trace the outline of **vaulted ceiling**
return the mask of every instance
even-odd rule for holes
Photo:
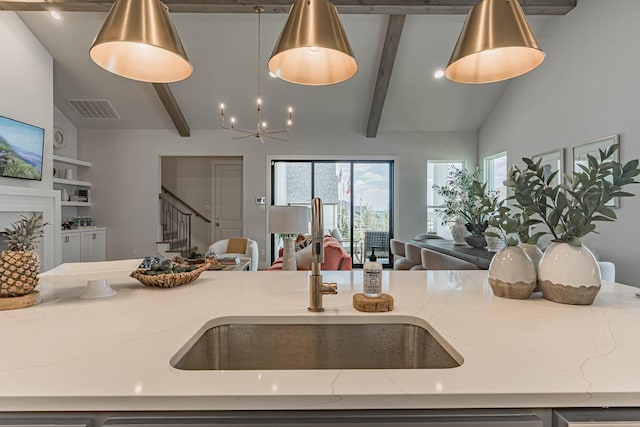
[[[0,9],[19,11],[19,16],[54,58],[54,103],[79,129],[171,129],[188,136],[189,130],[220,128],[218,105],[224,101],[228,114],[250,127],[255,118],[254,104],[257,93],[257,15],[253,11],[253,5],[262,5],[268,13],[262,15],[261,77],[266,120],[275,128],[285,124],[287,106],[293,106],[295,126],[304,129],[340,129],[373,136],[379,131],[474,131],[480,127],[507,83],[465,85],[434,77],[434,72],[445,67],[460,32],[466,13],[478,0],[339,0],[335,2],[360,68],[353,78],[337,85],[314,87],[296,85],[268,77],[266,63],[287,17],[290,0],[251,1],[221,0],[167,0],[171,16],[194,69],[193,74],[186,80],[168,85],[153,85],[125,79],[104,71],[89,59],[88,50],[107,15],[111,2],[99,0],[60,0],[53,2],[0,2]],[[551,19],[559,19],[575,6],[575,0],[520,0],[535,34],[539,35]],[[81,119],[68,102],[74,99],[108,99],[119,114],[120,119]],[[61,21],[54,20],[48,11],[54,8],[61,14]]]

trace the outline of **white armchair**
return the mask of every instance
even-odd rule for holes
[[[227,250],[229,239],[224,239],[210,244],[209,250],[214,252],[218,257],[231,257],[236,256],[251,259],[251,271],[257,271],[259,263],[259,249],[256,241],[247,238],[246,249],[244,253],[237,253],[227,252]]]

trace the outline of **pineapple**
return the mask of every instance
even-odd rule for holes
[[[38,281],[37,275],[40,268],[39,256],[34,252],[35,246],[43,235],[43,228],[45,224],[42,215],[34,215],[29,218],[24,216],[0,233],[0,238],[6,245],[6,249],[0,253],[0,297],[13,297],[25,295],[31,293],[37,285]]]

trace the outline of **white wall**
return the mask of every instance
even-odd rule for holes
[[[294,155],[322,158],[328,156],[385,156],[396,159],[396,214],[395,235],[401,239],[409,239],[426,228],[426,160],[431,159],[462,159],[473,165],[477,162],[476,133],[448,133],[394,132],[380,133],[377,139],[368,139],[361,135],[331,130],[309,133],[296,129],[290,141],[285,143],[262,143],[252,140],[233,142],[228,131],[193,131],[190,138],[180,138],[175,131],[137,130],[78,130],[80,157],[93,163],[88,180],[93,183],[93,205],[91,212],[99,224],[109,227],[108,259],[126,258],[132,256],[134,251],[139,255],[155,253],[156,230],[158,211],[158,194],[160,187],[160,157],[170,155],[193,156],[242,156],[244,160],[244,235],[257,241],[261,249],[267,249],[261,260],[263,268],[270,254],[267,247],[266,216],[255,203],[255,196],[267,196],[269,185],[267,174],[267,156]]]
[[[52,185],[52,137],[53,115],[53,62],[52,58],[14,12],[1,11],[0,16],[0,55],[2,62],[0,69],[0,115],[37,126],[45,129],[45,138],[42,181],[33,181],[0,177],[0,185],[44,189],[50,189]]]
[[[637,106],[640,99],[640,58],[637,54],[637,18],[640,14],[640,3],[636,0],[580,0],[576,8],[563,19],[550,23],[538,39],[548,57],[540,68],[511,82],[479,132],[479,158],[507,149],[510,163],[522,164],[520,159],[561,147],[565,148],[566,166],[571,170],[571,148],[597,138],[620,133],[621,143],[621,161],[625,162],[640,157],[640,123]],[[601,234],[591,234],[584,239],[585,245],[597,249],[603,259],[614,261],[617,269],[617,281],[640,286],[640,269],[637,256],[638,217],[640,217],[640,196],[621,200],[621,208],[617,210],[618,221],[614,223],[598,223],[597,229]],[[631,186],[631,192],[640,193],[640,186]]]

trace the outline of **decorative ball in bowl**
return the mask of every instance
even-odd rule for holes
[[[130,276],[136,279],[146,286],[165,288],[171,288],[186,284],[196,280],[207,267],[206,263],[197,265],[181,264],[176,264],[169,260],[165,260],[160,263],[152,263],[149,269],[139,269],[131,273]]]

